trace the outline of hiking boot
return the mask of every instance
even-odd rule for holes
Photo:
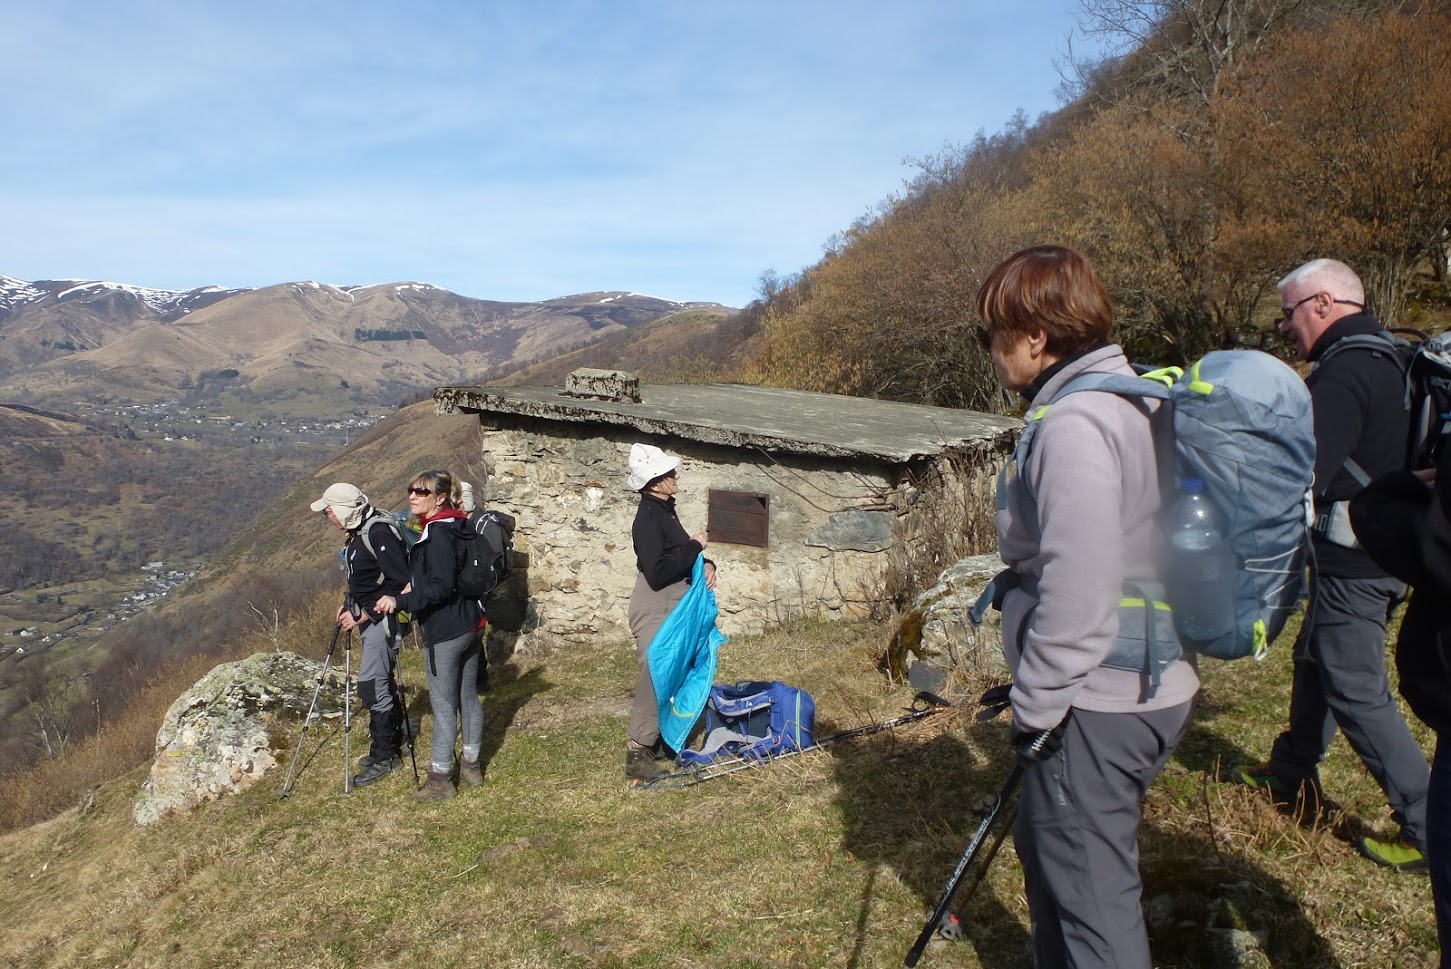
[[[437,772],[430,769],[427,773],[427,780],[412,792],[415,800],[422,802],[451,799],[456,795],[456,788],[449,772]]]
[[[1367,858],[1379,865],[1402,871],[1427,871],[1428,864],[1423,851],[1408,843],[1403,837],[1398,835],[1394,840],[1380,840],[1367,836],[1356,839],[1355,844],[1358,850]]]
[[[1268,763],[1257,765],[1241,765],[1233,767],[1230,772],[1230,778],[1233,783],[1269,793],[1273,799],[1283,799],[1293,797],[1296,785],[1276,775]]]
[[[642,747],[629,747],[627,751],[625,766],[625,775],[632,784],[647,783],[656,780],[665,775],[665,771],[661,769],[651,749]]]
[[[458,763],[458,777],[460,784],[473,788],[481,786],[485,780],[481,761],[469,761],[461,758]]]
[[[353,777],[352,782],[355,787],[368,786],[380,780],[397,769],[402,769],[402,763],[401,758],[397,752],[374,759],[371,754],[364,758],[371,761],[361,772]]]
[[[1302,822],[1312,824],[1324,818],[1329,806],[1324,796],[1318,777],[1314,776],[1297,782],[1276,774],[1268,764],[1252,765],[1240,765],[1231,769],[1230,778],[1233,783],[1268,794],[1272,802],[1292,813]]]
[[[378,763],[389,760],[394,761],[393,767],[401,767],[401,752],[396,750],[390,753],[376,754],[371,751],[358,759],[357,766],[360,772],[364,771]]]

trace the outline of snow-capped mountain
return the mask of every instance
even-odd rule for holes
[[[714,304],[684,303],[623,291],[587,293],[531,303],[479,300],[417,281],[351,286],[304,281],[253,288],[225,289],[213,286],[177,291],[107,281],[65,280],[25,281],[0,274],[0,399],[49,399],[119,393],[138,402],[166,397],[210,371],[228,371],[255,394],[311,393],[340,384],[357,396],[387,401],[428,386],[468,380],[514,362],[544,359],[618,331],[687,309],[720,308]]]

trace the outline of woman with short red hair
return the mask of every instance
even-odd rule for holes
[[[1009,695],[1013,712],[1013,746],[1025,767],[1014,838],[1024,869],[1036,967],[1150,969],[1138,866],[1139,802],[1185,733],[1198,687],[1196,668],[1179,650],[1170,614],[1154,609],[1159,577],[1161,499],[1154,402],[1103,392],[1062,393],[1076,378],[1093,373],[1135,374],[1122,349],[1111,341],[1113,307],[1088,258],[1070,248],[1043,246],[1017,252],[992,271],[977,296],[981,344],[990,354],[1002,386],[1024,396],[1032,434],[998,481],[997,525],[1006,591],[1001,600],[1004,650],[1015,680]]]

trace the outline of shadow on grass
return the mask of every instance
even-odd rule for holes
[[[505,630],[490,626],[479,660],[477,688],[483,710],[484,724],[480,764],[485,770],[500,748],[518,713],[534,695],[552,688],[555,684],[547,680],[541,668],[535,667],[522,672],[511,656],[520,633],[517,629]],[[422,715],[433,713],[425,675],[419,673],[416,682],[408,681],[405,692],[405,710],[421,758],[428,754],[432,735],[422,735]],[[426,664],[428,655],[416,636],[407,642],[420,650]]]
[[[975,728],[973,742],[990,754],[975,756],[959,738],[942,734],[922,743],[900,741],[890,732],[831,747],[846,833],[843,846],[871,869],[862,893],[850,966],[861,965],[880,870],[889,869],[922,901],[921,925],[927,920],[981,817],[982,801],[997,793],[1011,766],[1005,740],[991,729]],[[980,964],[1007,969],[1030,966],[1026,924],[997,895],[990,879],[985,879],[963,911],[964,940],[975,947]]]
[[[489,689],[482,699],[484,711],[484,733],[480,761],[484,769],[498,752],[519,711],[537,694],[551,689],[555,684],[546,679],[542,668],[534,667],[522,672],[511,660],[493,668],[490,674]]]
[[[957,732],[916,743],[885,734],[831,747],[845,829],[843,847],[871,868],[863,888],[850,967],[862,964],[880,872],[888,869],[922,901],[920,928],[929,915],[1011,767],[1005,725],[973,725],[965,742]],[[1207,969],[1220,966],[1266,964],[1283,969],[1338,969],[1340,964],[1307,915],[1295,889],[1249,857],[1219,851],[1204,824],[1161,793],[1146,800],[1148,818],[1139,831],[1146,917],[1155,966]],[[965,943],[974,947],[979,965],[1015,969],[1032,965],[1026,914],[1009,837],[990,871],[970,899],[956,898]],[[1198,725],[1180,748],[1180,762],[1201,777],[1218,762],[1241,763],[1238,747]],[[966,888],[975,879],[971,869],[961,883]]]
[[[1174,761],[1191,771],[1208,774],[1211,781],[1228,782],[1230,770],[1236,765],[1257,764],[1268,759],[1268,751],[1257,754],[1247,750],[1234,741],[1208,728],[1205,724],[1233,712],[1201,691],[1193,722],[1174,754]],[[1288,714],[1288,696],[1284,713]]]

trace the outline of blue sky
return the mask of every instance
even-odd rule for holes
[[[102,279],[156,287],[251,286],[306,279],[345,285],[418,280],[478,298],[528,301],[597,290],[631,290],[674,299],[746,304],[768,268],[785,276],[817,261],[825,241],[892,194],[916,173],[911,161],[1001,128],[1019,108],[1032,118],[1057,106],[1057,62],[1073,25],[1077,0],[872,0],[568,1],[492,0],[161,2],[52,0],[9,4],[0,23],[0,116],[7,121],[0,144],[0,273],[20,278]]]

